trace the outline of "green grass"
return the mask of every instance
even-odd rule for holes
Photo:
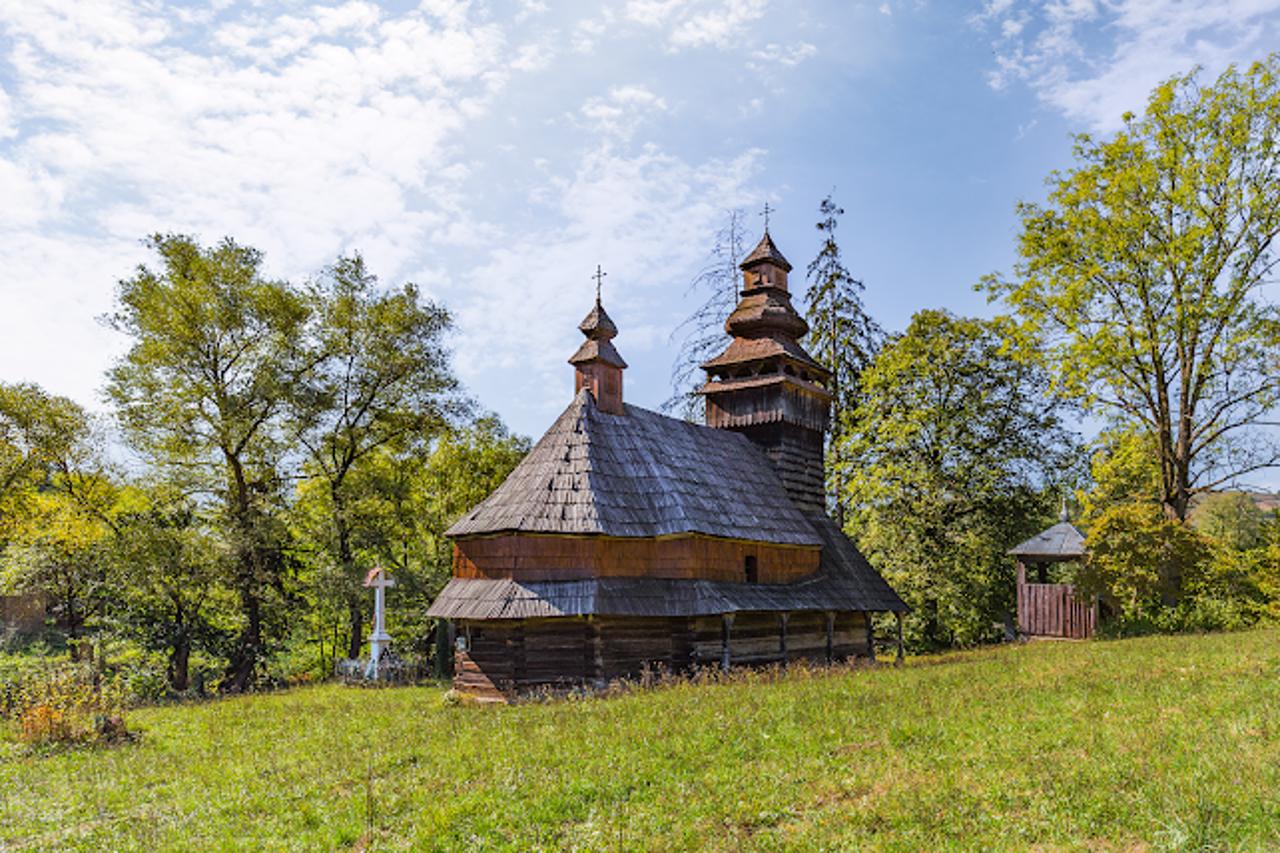
[[[0,735],[0,848],[29,849],[670,849],[1271,849],[1280,848],[1280,630],[1245,633],[1070,644],[1036,644],[915,661],[906,667],[705,685],[684,685],[614,698],[505,707],[444,707],[441,688],[370,690],[325,686],[206,704],[140,709],[129,718],[143,737],[129,746],[34,754]]]

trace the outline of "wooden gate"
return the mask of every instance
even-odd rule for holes
[[[1096,626],[1097,608],[1092,602],[1078,600],[1071,584],[1027,583],[1017,584],[1017,603],[1019,630],[1023,635],[1077,639],[1085,639],[1093,636]]]

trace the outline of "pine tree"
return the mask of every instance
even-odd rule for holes
[[[845,513],[844,468],[841,452],[850,430],[849,417],[860,401],[860,375],[874,358],[883,339],[883,331],[867,313],[862,301],[864,284],[852,276],[844,265],[835,235],[839,217],[844,213],[829,193],[819,204],[820,218],[815,226],[822,235],[822,247],[807,267],[806,318],[810,326],[808,348],[817,360],[831,372],[832,426],[828,433],[826,467],[829,477],[828,490],[838,522],[843,526]]]

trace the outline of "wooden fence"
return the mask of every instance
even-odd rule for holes
[[[1026,636],[1054,637],[1076,639],[1086,639],[1092,636],[1096,630],[1097,610],[1094,602],[1078,600],[1071,584],[1019,583],[1017,587],[1017,603],[1019,631]]]

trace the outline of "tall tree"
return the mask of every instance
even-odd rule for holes
[[[282,488],[279,468],[284,451],[280,426],[290,392],[308,368],[297,345],[307,318],[307,302],[292,286],[263,277],[261,252],[226,239],[212,247],[202,247],[192,236],[158,234],[147,241],[158,257],[158,267],[140,266],[133,277],[120,282],[112,326],[132,338],[132,346],[109,372],[108,392],[131,441],[168,474],[218,498],[233,550],[233,585],[238,594],[241,624],[223,686],[232,692],[254,685],[272,639],[280,634],[287,621],[289,563],[277,510]]]
[[[862,299],[864,284],[850,274],[843,262],[835,234],[839,218],[844,213],[829,193],[819,204],[820,218],[815,226],[822,236],[822,244],[818,253],[807,267],[806,318],[809,324],[808,349],[831,372],[832,426],[827,435],[828,492],[839,524],[843,527],[845,514],[844,492],[845,464],[840,453],[850,426],[848,421],[859,400],[861,374],[874,358],[883,338],[883,331],[866,311]]]
[[[701,300],[697,309],[673,331],[671,341],[681,341],[671,375],[672,395],[661,405],[664,411],[677,414],[687,419],[700,419],[701,399],[694,391],[703,381],[702,364],[717,355],[726,345],[724,324],[736,305],[741,282],[738,264],[744,253],[745,226],[743,212],[737,208],[727,211],[725,225],[716,232],[712,249],[705,264],[689,284],[687,294]]]
[[[906,622],[913,645],[927,647],[963,645],[989,638],[1013,606],[1014,570],[1005,550],[1040,527],[1053,514],[1074,441],[1061,424],[1060,405],[1046,396],[1049,380],[1042,368],[1010,351],[1009,323],[956,317],[942,310],[917,312],[904,334],[890,339],[862,376],[862,400],[852,417],[843,452],[857,461],[846,487],[861,546],[913,609]]]
[[[988,277],[989,294],[1004,298],[1022,320],[1024,333],[1046,337],[1061,392],[1144,430],[1152,437],[1160,471],[1162,504],[1171,517],[1185,520],[1192,496],[1280,462],[1280,444],[1264,427],[1275,424],[1267,417],[1280,398],[1280,308],[1263,293],[1277,263],[1273,248],[1280,221],[1280,54],[1242,71],[1231,67],[1211,85],[1201,85],[1199,71],[1173,79],[1155,89],[1142,116],[1125,115],[1123,129],[1109,139],[1076,136],[1074,168],[1051,176],[1048,203],[1019,205],[1022,228],[1016,278]]]
[[[422,298],[412,283],[385,293],[378,291],[376,278],[368,271],[360,254],[338,259],[312,287],[313,310],[307,337],[311,369],[295,388],[294,433],[307,452],[306,474],[323,484],[329,534],[321,538],[336,569],[336,579],[348,612],[348,657],[360,656],[366,594],[360,583],[365,569],[356,557],[356,528],[369,526],[358,517],[363,506],[358,489],[350,488],[352,475],[365,458],[378,451],[402,452],[412,444],[425,445],[430,437],[444,428],[447,414],[460,408],[442,337],[451,324],[445,309]]]

